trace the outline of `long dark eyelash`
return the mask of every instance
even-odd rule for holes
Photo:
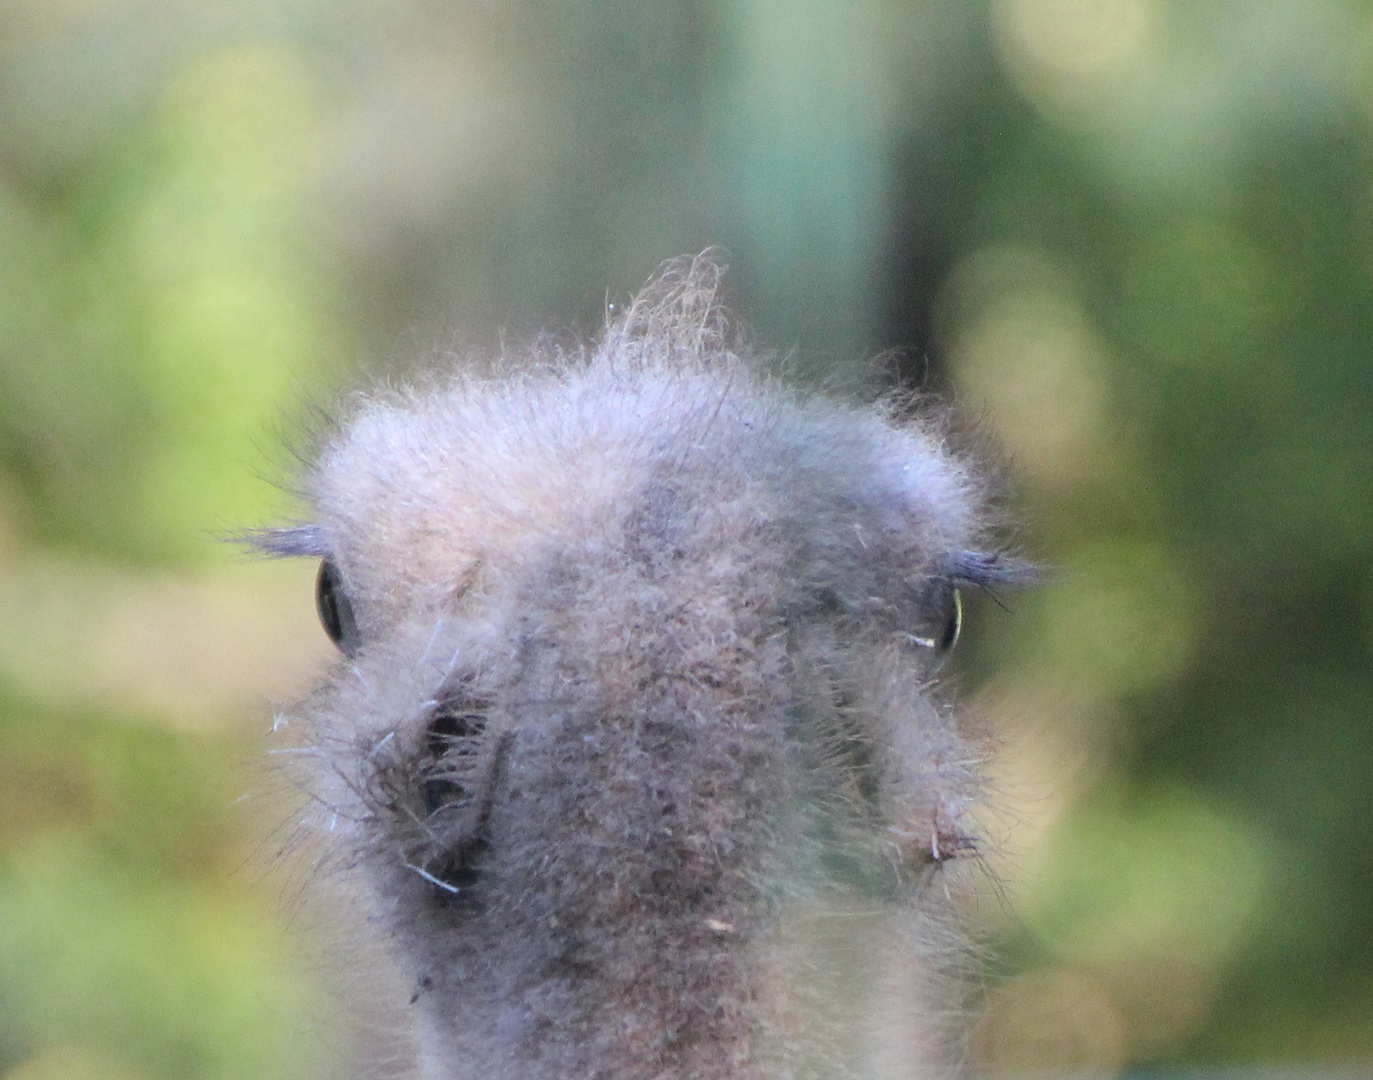
[[[985,590],[992,585],[1008,585],[1015,586],[1032,584],[1041,577],[1040,569],[1028,561],[1002,553],[973,551],[955,552],[946,576],[953,585],[977,587]]]

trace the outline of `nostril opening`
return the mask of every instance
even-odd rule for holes
[[[441,866],[439,876],[442,880],[455,889],[470,889],[478,883],[480,875],[476,864],[489,849],[489,845],[484,838],[478,838],[459,852],[455,853],[446,864]]]
[[[467,802],[468,788],[457,779],[465,773],[464,763],[469,762],[478,749],[474,742],[485,730],[484,713],[488,703],[465,699],[443,702],[427,727],[427,748],[432,760],[431,772],[421,785],[425,814],[432,815],[449,806]]]
[[[481,734],[485,726],[482,712],[475,707],[477,703],[468,702],[448,704],[440,710],[429,724],[428,735],[430,751],[437,755],[443,755],[457,739],[472,738]]]
[[[462,785],[447,779],[440,778],[426,781],[423,785],[423,795],[425,814],[431,816],[448,806],[463,802],[467,791]]]

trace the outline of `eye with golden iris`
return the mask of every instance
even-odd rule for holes
[[[920,633],[911,635],[910,640],[919,647],[930,650],[935,666],[941,665],[957,643],[961,630],[963,613],[960,589],[952,586],[946,586],[940,590],[930,608],[929,620]]]
[[[332,641],[346,656],[352,656],[356,651],[359,643],[355,619],[351,604],[343,588],[342,579],[337,567],[331,559],[325,558],[321,563],[316,581],[316,605],[321,624]]]

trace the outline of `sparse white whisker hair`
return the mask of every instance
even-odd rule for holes
[[[440,618],[436,623],[424,650],[417,662],[417,667],[422,667],[428,659],[430,652],[444,627],[445,623],[444,619]]]
[[[368,755],[374,757],[379,753],[394,739],[395,734],[394,730],[388,732],[379,740],[374,743]]]
[[[297,742],[278,748],[314,801],[304,823],[336,857],[338,886],[355,892],[414,994],[396,1006],[413,1020],[417,1076],[430,1080],[738,1080],[948,1077],[958,1062],[964,998],[954,875],[981,850],[970,814],[981,798],[980,749],[962,729],[935,675],[960,630],[959,588],[1017,582],[1027,572],[997,544],[984,472],[952,446],[943,413],[892,399],[860,406],[786,387],[742,349],[716,299],[720,268],[709,255],[671,263],[584,350],[540,342],[484,375],[456,366],[419,386],[356,395],[303,478],[309,522],[259,535],[265,551],[318,557],[320,618],[346,657],[318,691],[272,724]]]
[[[412,871],[428,882],[449,893],[456,895],[461,893],[461,889],[437,877],[421,867],[407,863],[403,863],[404,868]]]

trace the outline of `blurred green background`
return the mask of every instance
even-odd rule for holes
[[[1373,324],[1373,2],[1362,0],[749,0],[0,0],[0,1076],[8,1080],[265,1080],[349,1075],[348,1020],[294,922],[293,886],[270,868],[283,808],[257,796],[270,701],[302,692],[328,654],[312,613],[309,566],[253,563],[215,535],[290,515],[278,443],[302,408],[399,361],[569,324],[594,333],[607,298],[625,298],[666,257],[720,243],[731,252],[731,305],[806,376],[843,380],[894,347],[890,376],[951,392],[998,437],[1012,466],[1027,549],[1057,569],[1047,586],[973,611],[959,663],[963,697],[1002,741],[993,830],[1004,887],[981,915],[1000,943],[973,1057],[987,1070],[1080,1069],[1097,1075],[1252,1064],[1373,1067]]]

